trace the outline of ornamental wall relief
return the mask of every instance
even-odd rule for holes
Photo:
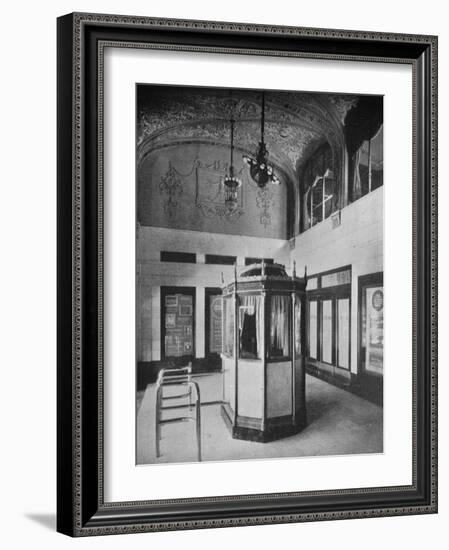
[[[268,186],[266,188],[257,188],[257,195],[256,202],[257,206],[261,211],[259,222],[263,225],[266,230],[271,223],[271,211],[274,204],[274,199],[273,194],[272,187]]]
[[[165,196],[164,207],[164,212],[171,218],[175,213],[180,198],[183,193],[184,184],[183,181],[183,177],[174,167],[170,161],[169,163],[167,171],[161,178],[159,185],[160,192]]]

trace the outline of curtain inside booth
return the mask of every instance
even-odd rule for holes
[[[240,353],[240,358],[261,358],[261,349],[263,325],[261,315],[261,297],[254,295],[240,296],[239,315],[239,331]]]
[[[290,356],[290,312],[291,300],[290,296],[272,295],[270,302],[270,324],[269,353],[269,357],[286,357]]]
[[[234,302],[233,297],[227,296],[223,301],[223,330],[224,332],[222,342],[222,349],[225,354],[229,356],[233,356],[234,352]]]
[[[294,336],[295,342],[295,352],[296,358],[300,356],[302,352],[302,341],[301,336],[302,338],[301,325],[301,297],[296,295],[295,308],[295,312],[294,316],[296,325],[295,326],[295,332]]]

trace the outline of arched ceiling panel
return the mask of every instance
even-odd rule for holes
[[[188,140],[226,146],[230,141],[230,118],[235,120],[235,146],[237,151],[254,154],[260,138],[261,91],[161,86],[140,86],[138,100],[138,123],[137,134],[138,158],[142,158],[150,151],[168,144]],[[266,91],[265,96],[265,138],[271,162],[291,178],[295,178],[297,170],[310,150],[324,141],[338,143],[342,141],[344,119],[348,110],[357,103],[357,98],[351,95]]]

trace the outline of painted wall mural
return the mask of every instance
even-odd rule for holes
[[[219,217],[231,221],[240,218],[245,212],[243,206],[243,199],[245,192],[245,187],[241,188],[238,194],[239,204],[237,208],[231,211],[226,208],[224,202],[225,195],[222,180],[224,175],[229,169],[228,163],[216,159],[210,163],[204,163],[197,157],[193,162],[190,170],[183,174],[169,161],[167,172],[161,176],[159,187],[161,193],[165,195],[164,210],[171,219],[176,213],[177,207],[182,205],[182,196],[184,188],[188,184],[188,180],[194,173],[195,177],[195,206],[203,216],[210,218]],[[275,204],[274,195],[270,187],[261,189],[256,187],[247,174],[244,166],[236,173],[237,177],[243,181],[246,187],[250,186],[257,190],[256,199],[256,206],[260,209],[259,222],[266,229],[271,223],[271,211]]]
[[[231,212],[225,208],[223,177],[229,168],[227,148],[214,146],[190,143],[155,151],[146,157],[139,172],[139,201],[137,206],[139,223],[143,225],[201,231],[281,238],[286,238],[286,223],[285,210],[287,202],[287,184],[284,180],[280,185],[259,189],[249,176],[248,167],[240,157],[235,164],[236,174],[242,181],[242,185],[238,191],[238,207]]]

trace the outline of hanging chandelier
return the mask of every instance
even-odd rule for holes
[[[261,139],[254,158],[246,155],[243,156],[244,161],[249,165],[251,178],[257,184],[259,188],[264,188],[268,182],[276,185],[280,185],[280,180],[275,174],[272,166],[267,161],[269,154],[264,141],[265,111],[265,95],[262,91],[261,128]]]
[[[241,180],[235,176],[235,169],[233,164],[234,142],[234,121],[232,118],[230,122],[231,126],[231,144],[230,161],[229,172],[225,176],[222,182],[224,186],[225,196],[225,206],[227,210],[231,213],[237,209],[238,205],[238,189],[241,185]]]

